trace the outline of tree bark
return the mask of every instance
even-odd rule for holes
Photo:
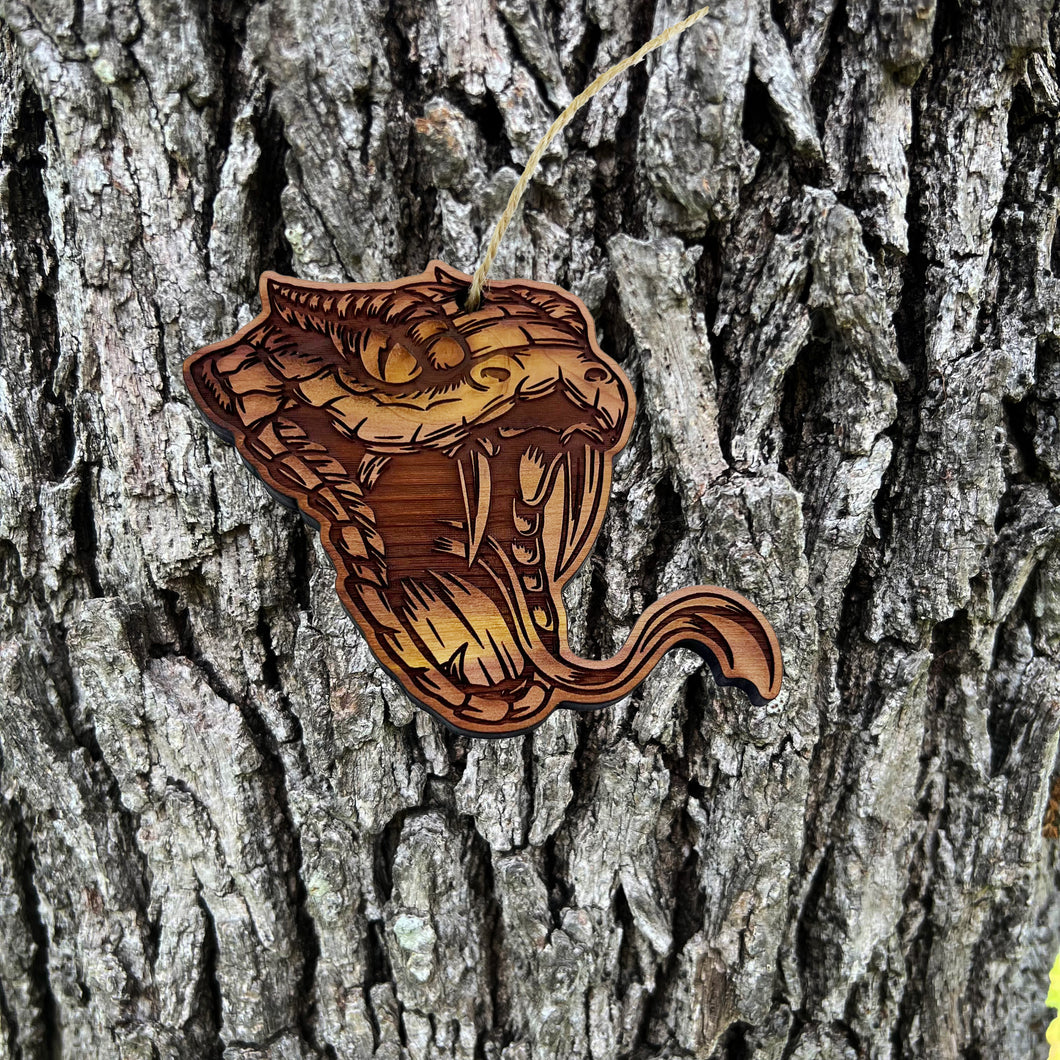
[[[1057,10],[1035,0],[718,0],[708,18],[598,96],[551,149],[503,246],[493,275],[551,280],[583,297],[636,388],[640,407],[597,549],[569,593],[573,647],[592,658],[613,654],[645,605],[664,592],[704,581],[743,592],[775,623],[785,655],[785,689],[768,707],[714,685],[694,655],[673,651],[633,697],[587,716],[560,710],[531,736],[488,743],[455,736],[413,705],[378,665],[341,605],[316,535],[270,498],[199,418],[181,382],[181,360],[257,312],[256,275],[267,267],[317,280],[389,280],[420,271],[431,256],[471,271],[525,159],[560,107],[594,75],[688,12],[687,6],[472,0],[221,3],[0,1],[0,1057],[464,1058],[468,1060],[976,1058],[1044,1055],[1046,973],[1060,938],[1050,794],[1060,723],[1060,160]]]

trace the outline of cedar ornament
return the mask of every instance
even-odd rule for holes
[[[779,693],[782,671],[780,648],[771,625],[751,603],[730,590],[700,586],[670,594],[647,608],[616,657],[602,662],[579,659],[569,651],[562,589],[593,548],[609,498],[612,460],[628,439],[636,405],[628,378],[597,346],[593,321],[581,301],[554,285],[527,281],[494,282],[475,311],[465,308],[471,278],[435,260],[422,274],[382,284],[314,284],[267,273],[261,279],[262,312],[234,336],[199,350],[184,362],[185,383],[207,420],[274,492],[315,524],[335,569],[338,595],[379,659],[417,701],[456,730],[484,737],[528,732],[560,705],[583,709],[615,702],[635,688],[669,648],[692,647],[706,660],[719,684],[734,684],[759,703]]]

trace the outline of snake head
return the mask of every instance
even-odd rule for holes
[[[626,377],[597,347],[593,324],[581,303],[552,286],[514,281],[493,284],[478,311],[468,313],[461,307],[471,278],[436,261],[421,275],[390,284],[311,285],[266,272],[261,279],[262,313],[236,335],[189,358],[184,372],[194,394],[201,395],[209,418],[227,434],[247,432],[283,407],[303,406],[326,411],[338,431],[380,453],[408,453],[422,447],[449,451],[487,428],[508,437],[547,423],[565,443],[575,437],[612,453],[626,444],[635,403]]]

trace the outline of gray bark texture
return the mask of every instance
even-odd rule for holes
[[[1060,940],[1056,844],[1043,836],[1060,724],[1060,144],[1056,0],[719,0],[705,21],[598,96],[550,151],[502,248],[494,277],[553,280],[583,297],[636,388],[640,408],[596,552],[570,588],[573,647],[592,658],[613,655],[647,602],[701,581],[742,591],[775,622],[788,671],[782,696],[764,708],[714,684],[693,654],[673,651],[632,698],[590,715],[559,711],[529,737],[489,742],[457,737],[415,708],[373,658],[334,594],[334,575],[313,532],[272,500],[198,416],[181,382],[182,358],[253,316],[262,268],[323,280],[389,280],[420,271],[432,256],[470,271],[532,146],[574,91],[691,8],[665,0],[268,0],[0,1],[0,1057],[198,1058],[940,1060],[1044,1057],[1046,972]]]

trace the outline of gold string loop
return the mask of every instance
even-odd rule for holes
[[[510,195],[506,206],[495,227],[483,259],[474,273],[465,304],[467,311],[475,311],[481,304],[484,286],[505,232],[513,218],[520,201],[544,153],[552,141],[566,126],[577,111],[611,81],[642,60],[649,54],[685,31],[706,15],[709,9],[705,6],[683,20],[671,26],[653,38],[632,54],[601,74],[566,106],[536,146]]]

